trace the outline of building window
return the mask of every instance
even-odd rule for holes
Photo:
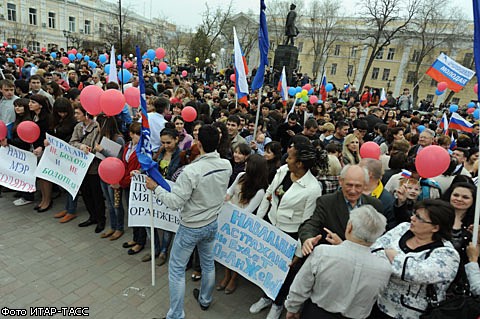
[[[415,72],[413,71],[408,71],[406,82],[407,83],[413,83],[415,80]]]
[[[466,67],[470,67],[472,64],[473,57],[473,53],[465,53],[462,65]]]
[[[334,54],[335,56],[339,56],[340,54],[340,45],[336,45],[335,47]]]
[[[48,24],[49,28],[55,28],[55,13],[53,12],[49,12],[48,15]]]
[[[375,57],[375,59],[383,59],[383,49],[384,48],[380,49],[377,53]]]
[[[28,47],[29,45],[29,50],[35,52],[41,51],[40,50],[40,43],[36,41],[30,41]]]
[[[336,75],[337,69],[337,64],[335,63],[334,62],[331,66],[331,70],[330,75]]]
[[[33,8],[29,8],[29,21],[30,25],[37,25],[37,10]]]
[[[459,101],[460,103],[460,98],[452,98],[452,104],[458,104],[456,105],[460,104]]]
[[[438,83],[435,79],[431,79],[430,86],[432,87],[436,87]]]
[[[434,95],[432,94],[427,94],[426,99],[428,102],[432,102],[434,98]]]
[[[420,51],[416,50],[414,50],[411,60],[411,62],[418,62],[420,58]]]
[[[379,68],[373,68],[372,71],[372,75],[371,79],[373,80],[377,80],[378,78],[379,72]]]
[[[11,21],[17,21],[16,16],[16,5],[12,3],[7,3],[7,12],[8,20]]]
[[[298,45],[298,50],[300,54],[302,52],[304,43],[303,42],[299,42]]]
[[[351,77],[353,74],[353,65],[348,65],[347,70],[347,77]]]
[[[54,43],[48,43],[47,45],[47,49],[49,50],[58,48],[58,44]]]
[[[91,21],[89,20],[85,20],[84,31],[84,33],[88,35],[91,34]]]
[[[389,48],[388,51],[387,56],[387,60],[393,60],[394,58],[395,52],[395,48]]]
[[[382,76],[382,80],[384,81],[388,81],[390,73],[390,69],[384,68],[383,74]]]
[[[7,38],[7,42],[11,45],[13,46],[14,44],[18,44],[18,43],[17,39],[13,38]]]
[[[99,32],[100,34],[104,33],[105,29],[105,24],[101,23],[99,23]]]
[[[76,28],[75,23],[75,17],[71,17],[70,15],[69,20],[69,31],[71,32],[75,32]]]
[[[355,58],[357,54],[358,48],[359,47],[356,46],[352,47],[350,55],[351,57]]]

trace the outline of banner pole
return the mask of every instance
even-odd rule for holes
[[[477,194],[474,219],[473,227],[472,242],[474,246],[477,246],[478,240],[479,223],[480,217],[480,206],[479,202],[480,190],[480,186],[479,188],[477,184]],[[480,142],[480,133],[478,137],[478,138]]]
[[[155,229],[154,228],[153,207],[153,192],[154,191],[150,190],[150,201],[149,199],[150,207],[150,235],[151,255],[151,280],[152,286],[155,286],[155,252],[154,237],[154,233]]]
[[[253,141],[256,142],[257,131],[259,118],[260,109],[261,101],[262,92],[263,86],[259,88],[258,99],[257,108],[255,124],[254,130]]]

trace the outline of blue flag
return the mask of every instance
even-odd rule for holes
[[[259,40],[260,64],[251,85],[252,91],[256,90],[263,86],[265,69],[265,66],[268,66],[268,62],[269,40],[268,31],[265,12],[266,6],[264,0],[260,0],[260,6],[261,4],[260,13],[260,26],[258,34]]]
[[[474,25],[474,51],[475,69],[477,77],[477,83],[479,82],[480,78],[480,23],[480,0],[473,0]],[[478,90],[477,94],[477,98],[479,102],[480,100],[480,90]]]
[[[171,191],[170,186],[162,176],[158,170],[158,165],[152,158],[152,148],[150,138],[150,131],[148,119],[147,107],[145,89],[145,85],[142,66],[142,58],[139,47],[136,45],[137,65],[141,105],[142,123],[141,135],[135,151],[136,151],[137,157],[143,171],[159,185],[167,191]]]

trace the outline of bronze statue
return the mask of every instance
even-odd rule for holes
[[[295,25],[295,22],[297,15],[296,11],[295,13],[296,5],[292,3],[290,6],[290,10],[287,16],[285,28],[285,34],[287,38],[286,39],[284,45],[288,45],[289,41],[291,46],[295,45],[294,44],[294,39],[298,34],[299,33],[298,29]]]

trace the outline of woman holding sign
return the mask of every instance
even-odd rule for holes
[[[288,149],[287,164],[279,168],[258,209],[257,215],[298,241],[298,229],[305,220],[309,219],[315,210],[317,197],[321,196],[322,190],[316,178],[317,167],[324,167],[328,162],[324,160],[323,154],[312,146],[309,141],[292,144]],[[267,317],[278,319],[282,312],[284,302],[288,294],[290,286],[296,274],[300,268],[301,248],[299,243],[289,272],[274,302],[265,295],[250,307],[250,313],[258,313],[265,308],[272,305],[271,309]]]

